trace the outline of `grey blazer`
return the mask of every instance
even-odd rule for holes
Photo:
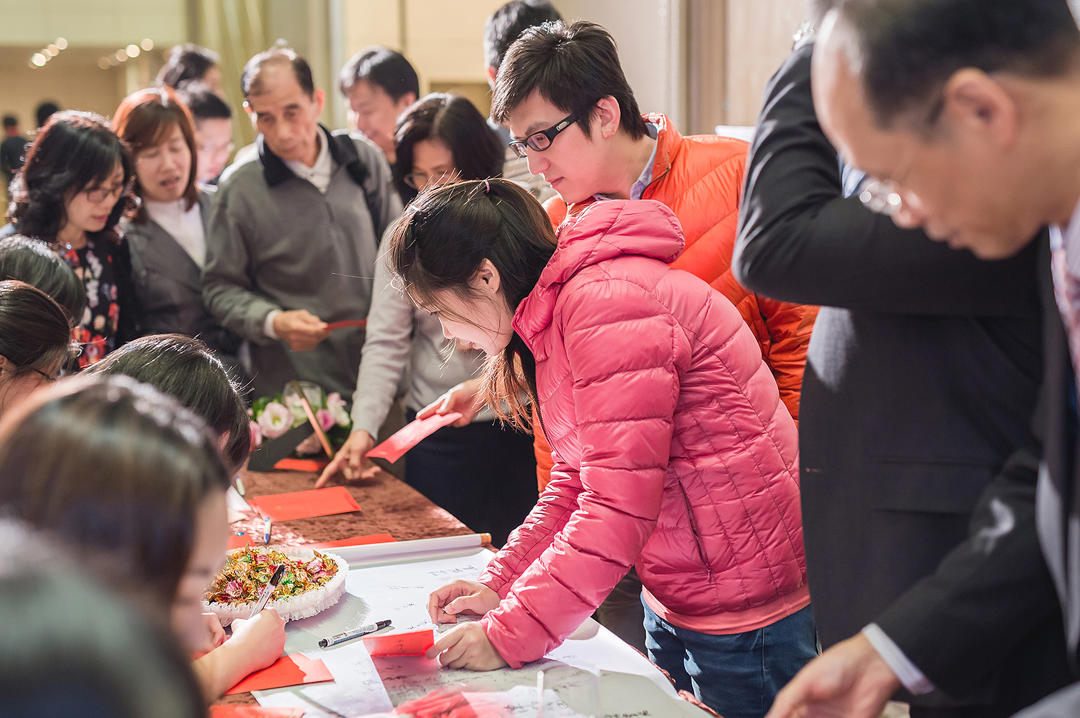
[[[175,333],[200,338],[218,353],[233,356],[238,350],[242,341],[236,334],[220,326],[205,308],[201,294],[202,289],[201,270],[191,257],[163,227],[148,218],[142,221],[124,222],[121,227],[130,251],[136,303],[141,334]],[[204,230],[208,223],[212,198],[209,193],[200,190],[198,200]]]

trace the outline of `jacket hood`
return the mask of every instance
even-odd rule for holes
[[[559,227],[557,248],[542,273],[533,291],[521,302],[515,313],[513,327],[527,343],[550,324],[558,297],[564,285],[580,272],[591,266],[622,256],[637,256],[651,258],[669,264],[682,253],[684,246],[682,229],[674,213],[663,204],[650,200],[610,200],[594,203]]]

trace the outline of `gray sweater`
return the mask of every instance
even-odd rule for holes
[[[457,384],[477,376],[484,362],[484,354],[478,351],[462,351],[449,347],[438,318],[417,309],[406,294],[395,284],[385,251],[376,265],[372,301],[367,330],[367,339],[358,373],[352,411],[353,430],[362,429],[375,437],[387,414],[406,368],[408,372],[405,406],[415,411],[426,406]],[[493,414],[486,407],[475,416],[474,421],[493,421]]]
[[[338,329],[311,351],[297,352],[264,334],[264,321],[270,311],[305,309],[327,322],[364,319],[368,314],[377,248],[376,239],[401,212],[400,200],[392,187],[390,171],[381,152],[367,140],[337,132],[331,135],[322,127],[335,167],[325,195],[307,180],[298,177],[257,138],[258,154],[229,167],[221,178],[207,233],[207,259],[203,274],[203,298],[208,309],[220,323],[251,342],[253,380],[256,397],[280,392],[288,380],[298,378],[318,383],[328,392],[347,393],[353,389],[356,368],[360,361],[365,332],[358,329]]]

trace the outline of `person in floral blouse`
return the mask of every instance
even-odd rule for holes
[[[67,111],[53,115],[27,150],[26,163],[11,185],[10,224],[0,230],[0,237],[17,233],[45,240],[70,265],[86,290],[87,306],[81,318],[75,318],[73,337],[83,349],[78,359],[79,369],[94,363],[128,339],[137,335],[132,298],[132,284],[129,253],[115,227],[125,209],[133,171],[130,155],[104,118],[94,113]]]

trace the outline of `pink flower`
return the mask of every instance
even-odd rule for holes
[[[251,448],[254,449],[260,447],[262,442],[263,438],[258,422],[253,421],[249,421],[249,426],[251,438]]]
[[[327,431],[336,425],[335,417],[328,409],[319,409],[316,413],[316,417],[320,425],[324,431]]]

